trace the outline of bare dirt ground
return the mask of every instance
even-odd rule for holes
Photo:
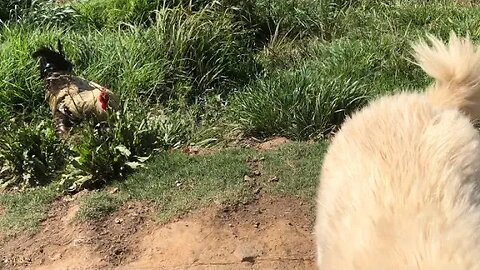
[[[81,223],[73,219],[78,208],[76,197],[59,199],[53,204],[46,220],[35,235],[21,234],[9,240],[0,240],[0,269],[116,269],[120,270],[135,269],[226,269],[314,269],[314,247],[312,235],[312,218],[308,216],[306,206],[297,200],[289,197],[271,197],[266,195],[249,204],[236,206],[215,205],[189,214],[165,224],[159,224],[153,221],[154,207],[148,203],[128,202],[113,214],[101,220],[89,223]]]

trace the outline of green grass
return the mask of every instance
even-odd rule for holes
[[[24,231],[28,231],[33,232],[37,228],[41,221],[46,218],[46,213],[49,207],[49,204],[53,201],[57,194],[53,186],[47,186],[49,187],[44,187],[26,191],[21,193],[16,193],[0,194],[0,206],[3,212],[0,216],[0,227],[2,231],[2,234],[11,235]]]
[[[121,206],[125,199],[115,195],[110,194],[104,191],[100,191],[98,192],[92,192],[85,195],[80,199],[79,205],[79,209],[75,217],[76,219],[81,221],[96,220],[102,218],[115,211]]]
[[[218,152],[204,155],[189,156],[181,152],[177,152],[161,155],[151,162],[146,169],[131,176],[121,183],[115,184],[123,195],[132,199],[154,201],[159,207],[159,214],[160,220],[167,220],[173,216],[213,203],[236,203],[247,202],[252,199],[259,188],[271,194],[287,194],[311,202],[315,193],[322,160],[326,147],[325,143],[290,143],[277,150],[258,152],[251,149],[225,149]],[[252,175],[253,168],[248,162],[254,159],[258,160],[262,175],[254,184],[244,180],[245,175]],[[276,175],[280,180],[274,183],[267,180]]]
[[[18,115],[23,114],[27,117],[33,114],[34,111],[40,111],[40,115],[46,114],[46,106],[44,106],[44,95],[41,82],[34,62],[29,55],[42,43],[53,42],[53,34],[51,31],[45,32],[38,30],[34,30],[28,26],[21,26],[11,28],[7,27],[3,28],[0,35],[1,44],[0,49],[2,52],[0,55],[0,105],[11,113]]]
[[[146,169],[133,175],[117,185],[121,192],[127,194],[132,198],[157,202],[160,208],[160,218],[164,220],[176,214],[214,202],[222,203],[227,202],[233,203],[246,200],[252,195],[243,177],[249,173],[249,168],[246,161],[248,156],[253,154],[252,150],[242,149],[227,149],[211,155],[190,156],[178,151],[161,154],[148,164]]]
[[[295,196],[307,202],[312,206],[314,206],[316,190],[318,183],[323,157],[328,145],[327,143],[315,143],[309,144],[296,142],[292,142],[282,146],[276,150],[266,152],[263,156],[263,161],[261,162],[262,172],[262,179],[266,184],[268,191],[274,194],[287,194]],[[272,183],[268,183],[275,177],[279,178]]]
[[[299,70],[287,71],[273,77],[256,83],[238,95],[232,100],[231,111],[232,116],[240,125],[246,136],[268,137],[274,135],[284,135],[293,139],[300,139],[318,138],[327,134],[341,124],[344,118],[354,110],[365,103],[368,97],[365,86],[357,81],[351,80],[346,76],[330,79],[326,79],[307,66]]]
[[[412,5],[403,3],[401,2],[395,5],[372,5],[354,9],[349,9],[343,18],[338,22],[336,36],[347,36],[358,39],[378,39],[379,36],[388,35],[394,35],[399,38],[416,38],[423,35],[427,32],[433,33],[442,37],[448,37],[449,32],[453,30],[460,34],[468,33],[478,37],[479,31],[479,23],[477,19],[480,13],[479,7],[471,7],[457,4],[447,1],[451,3],[433,3]]]

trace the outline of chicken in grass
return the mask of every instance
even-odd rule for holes
[[[68,137],[70,130],[84,119],[92,119],[97,122],[105,120],[108,115],[107,108],[117,108],[119,103],[118,97],[110,90],[94,82],[89,81],[77,76],[73,72],[73,66],[71,62],[66,59],[61,42],[59,40],[57,46],[58,52],[44,47],[39,49],[32,54],[32,57],[40,59],[39,63],[40,77],[45,82],[46,99],[52,112],[54,120],[56,134],[60,137],[64,138]]]

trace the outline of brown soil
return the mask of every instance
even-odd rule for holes
[[[255,149],[260,151],[271,150],[276,149],[282,145],[290,142],[290,140],[284,137],[275,137],[262,140],[251,137],[249,138],[243,139],[239,141],[234,142],[228,147],[246,147]],[[223,149],[219,147],[204,147],[190,146],[186,146],[181,149],[182,152],[189,155],[199,155],[212,154]],[[171,151],[177,151],[176,149]]]
[[[312,220],[303,204],[298,200],[288,197],[263,197],[247,205],[233,206],[214,205],[190,214],[166,224],[159,224],[153,221],[154,207],[148,203],[132,202],[126,203],[115,213],[101,220],[89,223],[81,223],[73,219],[78,208],[76,198],[65,198],[57,200],[52,206],[47,219],[36,234],[21,234],[8,241],[0,242],[0,269],[139,269],[290,269],[314,269],[314,246],[311,232]]]
[[[290,141],[286,138],[282,137],[275,137],[277,138],[270,139],[259,144],[257,147],[260,150],[268,150],[275,149],[284,144],[288,143]]]
[[[289,142],[290,142],[290,140],[284,137],[275,137],[262,140],[254,138],[255,137],[251,137],[243,139],[239,142],[236,143],[236,145],[253,148],[261,151],[264,150],[269,150],[276,149],[280,146]]]

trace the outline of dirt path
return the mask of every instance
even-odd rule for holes
[[[233,269],[306,269],[314,269],[314,246],[311,232],[312,218],[308,216],[306,208],[300,201],[285,197],[264,197],[250,204],[238,206],[234,208],[217,205],[190,214],[182,218],[163,225],[157,224],[152,220],[153,208],[147,204],[131,202],[127,203],[117,212],[102,220],[86,224],[81,224],[72,220],[78,208],[74,200],[59,200],[54,203],[47,219],[42,225],[40,231],[34,235],[20,235],[11,240],[0,242],[0,269],[114,269],[122,270],[133,269]]]

